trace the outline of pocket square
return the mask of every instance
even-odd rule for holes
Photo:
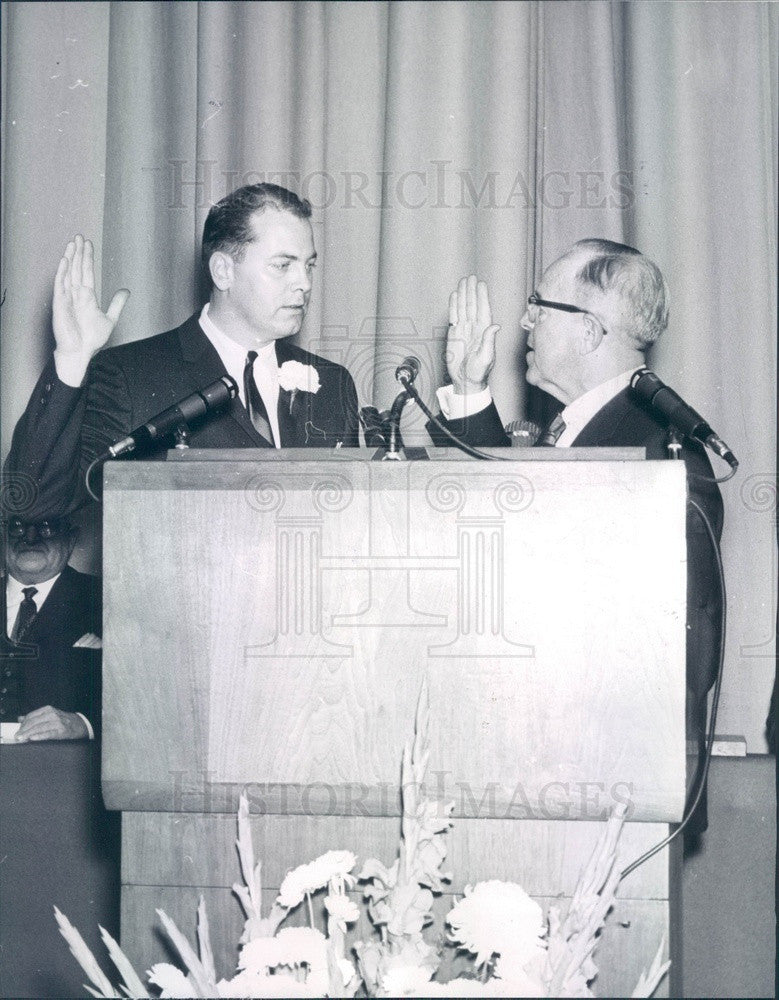
[[[85,634],[73,644],[73,648],[102,649],[102,641],[100,637],[91,632]]]

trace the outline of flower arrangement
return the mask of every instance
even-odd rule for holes
[[[594,997],[589,985],[598,973],[592,956],[617,890],[616,848],[624,821],[624,806],[614,811],[579,881],[565,917],[552,905],[546,921],[539,905],[518,884],[491,880],[468,887],[446,916],[450,943],[474,956],[469,971],[445,983],[434,980],[442,961],[444,948],[435,948],[423,937],[423,929],[432,922],[432,903],[451,876],[442,871],[453,802],[444,806],[421,795],[429,755],[427,694],[424,689],[418,705],[414,739],[404,747],[402,767],[403,805],[399,854],[390,868],[371,858],[355,876],[356,856],[348,850],[332,850],[288,873],[267,916],[261,913],[261,862],[255,863],[246,796],[240,798],[236,847],[244,883],[232,886],[246,916],[235,975],[231,979],[217,978],[205,905],[202,897],[197,912],[197,952],[163,910],[156,912],[188,972],[167,963],[154,964],[146,976],[162,998],[354,997],[360,989],[364,995],[382,997]],[[59,928],[92,985],[84,987],[93,997],[150,997],[133,966],[110,935],[100,928],[107,950],[123,981],[116,991],[76,929],[55,907]],[[360,917],[360,908],[349,894],[360,882],[375,935],[347,951],[346,932]],[[650,997],[671,964],[662,962],[663,941],[649,970],[641,976],[632,997]],[[310,926],[280,927],[289,914],[305,904]],[[324,889],[324,929],[317,928],[312,897]]]

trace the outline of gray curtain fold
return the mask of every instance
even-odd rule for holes
[[[708,4],[588,0],[572,3],[8,3],[3,5],[2,435],[3,451],[49,351],[51,282],[64,244],[78,230],[96,239],[105,303],[118,286],[132,291],[113,342],[149,336],[180,322],[204,300],[197,256],[207,208],[235,186],[263,179],[287,185],[312,200],[319,261],[311,310],[299,340],[305,345],[350,367],[363,404],[390,405],[397,360],[412,352],[422,359],[421,389],[429,398],[443,377],[447,296],[461,275],[476,271],[489,282],[495,321],[501,325],[492,389],[506,421],[537,405],[526,389],[520,315],[543,267],[575,239],[595,235],[631,242],[657,261],[671,285],[672,321],[651,358],[659,373],[706,416],[742,459],[739,477],[724,487],[727,520],[723,546],[731,598],[726,684],[720,729],[748,735],[750,749],[763,750],[762,728],[773,675],[772,638],[775,615],[775,506],[757,499],[775,471],[777,4],[756,2]],[[411,442],[426,440],[420,415],[409,410],[405,433]]]

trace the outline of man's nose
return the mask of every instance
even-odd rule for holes
[[[301,264],[293,270],[293,287],[295,291],[300,290],[307,296],[312,289],[312,276],[309,268],[305,264]]]
[[[530,318],[529,310],[526,309],[520,321],[520,325],[525,331],[529,333],[532,329],[534,325],[534,321]]]
[[[24,540],[29,544],[34,544],[38,539],[38,528],[36,524],[26,524],[24,530]]]

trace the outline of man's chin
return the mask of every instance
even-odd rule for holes
[[[274,333],[274,339],[281,339],[295,335],[299,333],[302,327],[304,317],[302,316],[294,316],[289,319],[278,324]]]
[[[21,577],[37,577],[49,568],[49,561],[45,555],[37,555],[33,552],[16,559],[13,563],[9,563],[9,572],[16,579],[21,579]]]

